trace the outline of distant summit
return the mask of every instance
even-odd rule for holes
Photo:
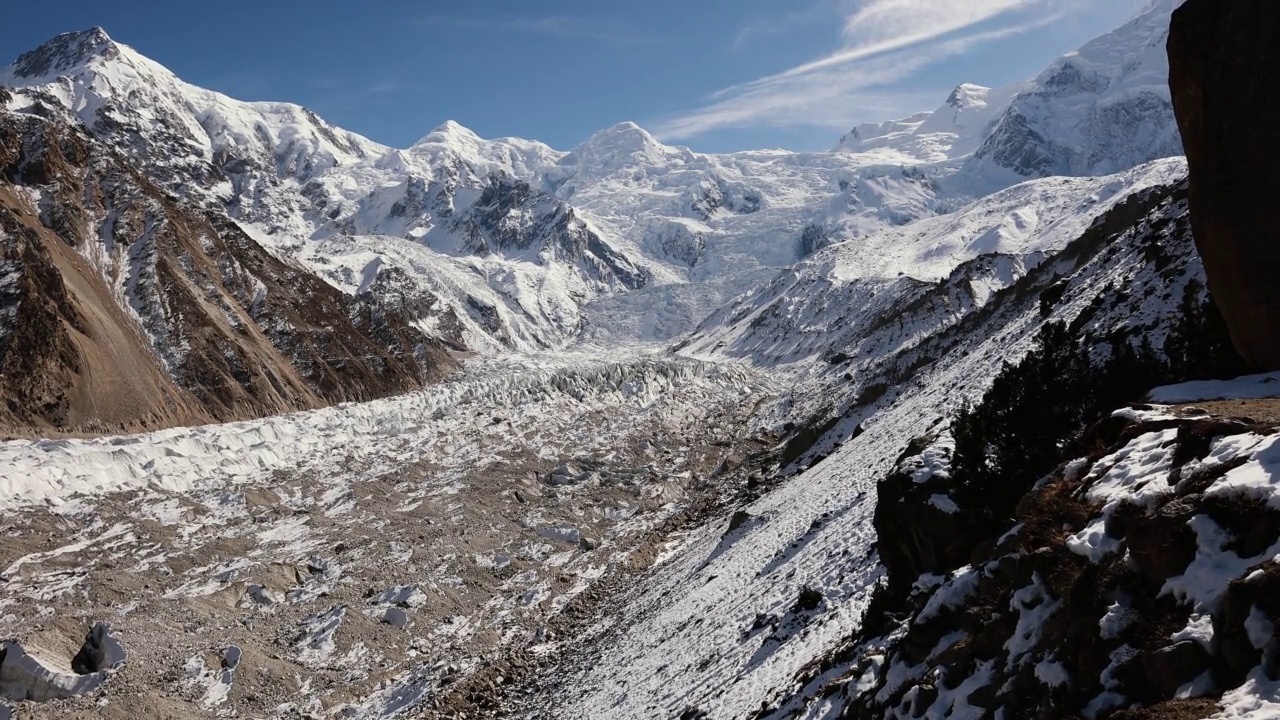
[[[120,56],[120,48],[101,27],[94,27],[86,30],[64,33],[56,36],[37,48],[19,56],[11,70],[15,77],[32,79],[65,73],[88,64],[96,59],[112,60]]]

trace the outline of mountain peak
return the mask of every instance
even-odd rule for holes
[[[613,137],[620,138],[627,137],[656,142],[650,134],[636,123],[631,121],[623,121],[595,134],[595,137]]]
[[[574,151],[578,154],[587,153],[596,155],[617,153],[628,154],[639,152],[647,154],[660,153],[664,150],[664,146],[648,132],[633,122],[625,121],[594,134]]]
[[[94,27],[86,30],[64,33],[56,36],[37,48],[19,56],[11,68],[12,75],[17,78],[37,78],[55,76],[83,66],[97,59],[111,60],[120,56],[120,48],[101,27]]]
[[[958,109],[972,105],[979,102],[984,103],[992,88],[973,84],[965,83],[956,87],[946,101],[946,105]]]
[[[480,140],[479,136],[468,128],[452,120],[448,120],[435,128],[417,143],[417,145],[436,143],[452,144],[460,141],[475,142]]]

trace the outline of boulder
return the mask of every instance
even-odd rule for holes
[[[1172,98],[1190,169],[1190,211],[1196,243],[1203,258],[1210,290],[1228,325],[1236,349],[1249,364],[1260,370],[1280,370],[1280,245],[1274,206],[1280,185],[1280,103],[1280,4],[1269,2],[1223,2],[1219,0],[1188,0],[1173,16],[1168,47]]]
[[[1172,699],[1179,688],[1195,679],[1209,669],[1209,656],[1200,644],[1191,640],[1184,640],[1154,651],[1144,653],[1141,657],[1142,667],[1147,681],[1161,699]]]

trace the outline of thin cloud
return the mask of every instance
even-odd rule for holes
[[[520,33],[554,37],[583,39],[623,45],[648,45],[661,44],[659,40],[634,33],[622,23],[606,18],[583,16],[566,16],[562,15],[531,17],[505,14],[482,17],[446,15],[431,15],[418,19],[417,24],[421,26],[447,26],[457,28]]]
[[[797,68],[719,91],[708,98],[709,102],[700,108],[658,121],[654,133],[665,140],[687,139],[725,128],[806,126],[810,127],[847,128],[855,116],[896,117],[938,100],[936,92],[892,90],[891,86],[913,76],[924,68],[983,44],[1048,25],[1061,19],[1062,14],[1053,14],[1020,24],[965,34],[912,47],[904,45],[892,50],[878,50],[852,54],[838,62],[811,62]]]
[[[750,84],[766,82],[781,78],[794,77],[815,71],[861,61],[926,43],[989,21],[1011,12],[1045,6],[1043,2],[1023,0],[968,0],[964,3],[955,3],[948,0],[869,0],[845,20],[843,34],[846,40],[845,46],[836,52]],[[723,93],[738,89],[728,88]]]
[[[779,36],[829,20],[832,14],[838,13],[841,7],[849,4],[850,0],[816,0],[818,1],[803,7],[761,17],[756,17],[740,26],[734,37],[733,45],[734,49],[741,49],[753,44],[760,40]]]

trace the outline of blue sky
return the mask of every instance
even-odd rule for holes
[[[331,122],[391,145],[406,147],[445,120],[454,119],[485,137],[523,136],[568,150],[596,131],[624,120],[637,121],[665,141],[711,152],[753,148],[828,149],[852,125],[935,108],[958,82],[1001,85],[1033,76],[1053,58],[1110,29],[1141,8],[1141,0],[657,0],[622,2],[475,0],[469,2],[222,0],[216,4],[133,0],[45,0],[8,13],[0,29],[0,53],[7,61],[58,33],[97,25],[189,81],[246,100],[285,100],[306,105]]]

